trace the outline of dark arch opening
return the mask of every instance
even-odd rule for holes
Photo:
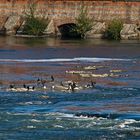
[[[61,34],[61,38],[74,38],[72,39],[76,38],[80,38],[80,35],[79,35],[75,32],[73,30],[76,26],[76,24],[72,23],[66,23],[68,24],[63,24],[59,26],[58,27],[59,30]]]

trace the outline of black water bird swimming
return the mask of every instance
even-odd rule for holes
[[[73,82],[72,85],[74,89],[76,86],[76,82]]]
[[[11,89],[15,88],[15,85],[12,84],[8,87]]]
[[[72,90],[70,91],[74,92],[76,87],[76,83],[75,82],[71,82],[69,83],[68,84],[68,90]]]
[[[39,77],[37,80],[37,85],[39,86],[41,83],[41,79]]]
[[[85,87],[90,88],[95,88],[96,81],[95,83],[95,81],[91,81],[89,85],[88,83]]]
[[[96,82],[95,81],[91,81],[91,87],[94,88],[96,84]]]
[[[23,83],[23,88],[27,88],[28,87],[24,84]]]
[[[30,88],[28,85],[27,88],[28,92]]]
[[[38,82],[42,81],[38,78],[37,81]]]
[[[51,75],[51,82],[54,82],[54,77],[55,76]]]
[[[44,87],[46,82],[46,80],[43,80],[39,78],[37,80],[37,86],[41,86]]]
[[[26,87],[28,91],[31,91],[35,89],[35,87],[33,86],[28,86]]]

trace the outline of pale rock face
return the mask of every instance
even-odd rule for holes
[[[48,25],[44,32],[44,34],[51,35],[55,35],[55,29],[54,22],[55,21],[51,20]]]
[[[93,23],[93,25],[92,32],[96,34],[100,34],[104,33],[106,28],[105,23],[106,22],[101,23],[103,22],[97,22]]]
[[[138,31],[138,36],[140,40],[140,24],[139,24],[137,29]]]
[[[5,30],[4,26],[6,21],[7,21],[7,16],[0,16],[0,35],[4,35],[5,34]]]
[[[6,16],[0,16],[0,29],[2,29],[3,28],[8,17]]]
[[[120,34],[121,34],[121,39],[138,39],[139,33],[138,34],[139,30],[138,32],[138,26],[135,24],[125,24],[124,23],[123,28]]]
[[[26,22],[24,19],[21,25],[18,29],[16,33],[19,34],[23,34],[24,26]]]
[[[11,15],[8,19],[5,24],[6,32],[7,35],[16,34],[17,29],[20,27],[23,21],[21,17],[22,16],[15,15]]]
[[[93,25],[92,30],[88,32],[87,31],[86,37],[88,38],[92,38],[101,39],[103,36],[106,28],[105,23],[106,22],[101,23],[103,22],[94,22]]]

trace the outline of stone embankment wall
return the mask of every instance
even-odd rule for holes
[[[108,22],[113,19],[118,18],[123,20],[125,24],[124,23],[124,28],[121,33],[122,33],[122,38],[125,39],[138,38],[139,34],[140,24],[140,2],[114,2],[110,0],[103,0],[105,1],[97,0],[44,0],[37,0],[38,2],[36,14],[38,16],[44,16],[49,17],[50,21],[49,28],[45,31],[49,34],[56,34],[58,33],[58,29],[57,27],[63,24],[72,23],[76,22],[75,21],[75,17],[77,17],[79,13],[80,9],[81,6],[84,5],[88,7],[89,15],[89,16],[94,18],[95,22],[93,29],[88,35],[89,37],[100,38],[105,29]],[[28,5],[31,0],[1,0],[0,3],[0,27],[1,29],[6,28],[7,34],[15,34],[17,29],[19,29],[21,25],[22,26],[24,19],[25,14],[29,9]]]

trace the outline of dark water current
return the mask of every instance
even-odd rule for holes
[[[1,36],[0,41],[0,140],[82,140],[140,140],[140,41],[124,41],[118,42],[94,40],[71,40],[47,39],[28,39],[7,37],[3,38]],[[67,81],[71,80],[76,82],[80,85],[84,85],[93,79],[97,83],[94,89],[86,89],[73,92],[52,91],[50,86],[57,84],[61,81]],[[55,77],[55,83],[47,83],[47,90],[39,90],[23,92],[11,92],[6,90],[10,84],[14,84],[19,87],[24,83],[36,86],[36,80],[38,77],[49,81],[51,74]],[[90,76],[82,76],[78,74],[67,73],[66,71],[74,71],[81,71],[85,70]],[[94,66],[99,68],[95,70],[89,68],[89,66]],[[84,70],[85,67],[89,69]]]

